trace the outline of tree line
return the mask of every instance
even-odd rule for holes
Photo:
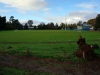
[[[18,19],[14,19],[14,17],[12,15],[9,20],[10,21],[6,21],[6,17],[5,16],[3,17],[0,16],[0,30],[11,30],[20,29],[18,30],[23,29],[23,25],[20,23]]]
[[[15,30],[16,29],[21,30],[25,29],[26,30],[31,28],[36,29],[44,29],[42,30],[47,29],[71,29],[69,30],[77,29],[77,25],[81,25],[82,23],[82,21],[80,21],[77,23],[71,24],[63,23],[62,22],[59,26],[58,23],[54,24],[55,23],[51,22],[47,24],[46,24],[43,22],[42,21],[39,25],[35,26],[37,25],[32,26],[33,22],[33,20],[28,20],[28,22],[23,25],[20,23],[18,19],[14,19],[14,16],[11,16],[9,20],[10,21],[6,21],[6,17],[1,17],[0,15],[0,30]],[[99,13],[96,17],[96,18],[88,20],[87,23],[88,24],[92,25],[93,26],[95,31],[99,29],[100,27],[100,15]]]
[[[64,28],[69,29],[76,29],[77,27],[77,25],[75,24],[69,24],[61,23],[59,26],[58,23],[54,24],[55,23],[51,22],[47,24],[46,24],[43,22],[42,22],[36,26],[37,25],[32,26],[33,21],[32,23],[31,21],[31,25],[28,20],[28,23],[25,23],[24,28],[25,29],[29,29],[28,26],[33,27],[35,28],[33,29],[43,29],[41,30],[50,29],[54,29],[52,30],[61,29],[66,29]]]

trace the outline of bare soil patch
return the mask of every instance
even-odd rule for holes
[[[51,58],[39,58],[33,57],[29,56],[31,57],[23,56],[17,56],[10,54],[4,53],[0,53],[0,66],[5,66],[10,67],[27,70],[29,71],[44,72],[57,75],[100,75],[100,58],[94,58],[93,60],[89,61],[82,62],[68,61],[62,61]]]

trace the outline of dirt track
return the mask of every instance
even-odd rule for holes
[[[16,68],[23,69],[31,71],[42,72],[46,72],[51,74],[60,75],[100,75],[100,58],[95,58],[94,60],[78,63],[80,62],[65,61],[59,61],[54,59],[50,59],[44,58],[46,59],[40,58],[31,57],[21,56],[16,56],[4,53],[0,53],[0,65],[5,66]]]

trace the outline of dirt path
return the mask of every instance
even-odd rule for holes
[[[0,53],[0,65],[2,65],[15,68],[23,69],[31,71],[44,72],[51,73],[49,74],[64,75],[100,75],[100,58],[97,58],[91,61],[87,61],[83,63],[72,62],[70,61],[71,62],[67,61],[60,61],[53,59],[47,58],[49,59],[45,58],[46,59],[40,58],[31,57],[21,56],[16,56],[4,53]]]

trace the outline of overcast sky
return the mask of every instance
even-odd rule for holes
[[[92,18],[95,18],[100,12],[100,0],[0,0],[0,15],[2,16],[6,16],[7,20],[9,20],[10,16],[14,16],[14,18],[19,20],[21,23],[25,23],[29,20],[33,20],[34,24],[35,25],[39,24],[41,22],[48,23],[52,22],[61,24],[59,23],[63,22],[70,23],[77,23],[79,21],[87,21]]]

